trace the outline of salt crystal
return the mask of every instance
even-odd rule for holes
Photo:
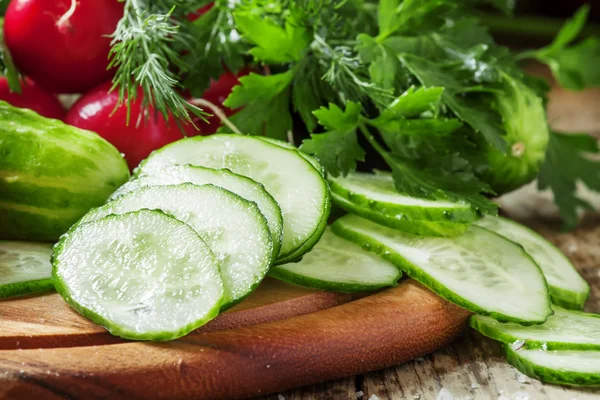
[[[570,253],[574,253],[576,252],[578,248],[576,244],[574,243],[572,244],[571,244],[567,247],[567,251]]]
[[[548,349],[547,343],[545,341],[542,345],[542,349],[543,351],[547,351]]]
[[[521,349],[525,343],[525,340],[518,340],[514,342],[510,345],[510,346],[512,350],[517,351]]]
[[[368,400],[379,400],[379,397],[376,395],[374,394],[370,396]]]
[[[472,389],[476,389],[479,388],[479,385],[475,383],[472,383],[471,386]]]
[[[278,396],[278,400],[285,400],[285,397],[283,395],[279,394]]]
[[[420,395],[417,394],[412,397],[415,399],[420,399]]]
[[[438,394],[436,398],[436,400],[454,400],[454,396],[453,395],[450,391],[445,388],[442,388]]]
[[[504,395],[500,395],[497,400],[511,400],[510,398]]]
[[[364,396],[364,392],[362,391],[357,391],[356,394],[356,398],[362,398]]]
[[[519,372],[517,379],[519,383],[528,383],[529,381],[529,379],[524,375],[520,373]]]
[[[516,392],[513,397],[514,399],[515,400],[529,400],[529,396],[527,393],[523,392]]]
[[[266,368],[270,368],[270,365],[267,365]]]

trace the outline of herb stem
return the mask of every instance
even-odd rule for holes
[[[235,133],[241,135],[243,134],[235,124],[228,118],[223,110],[219,107],[213,103],[201,98],[195,98],[189,101],[192,104],[197,106],[209,108],[221,121],[225,125]]]

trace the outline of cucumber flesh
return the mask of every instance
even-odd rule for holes
[[[51,277],[51,267],[50,258],[52,254],[52,244],[31,242],[13,241],[0,241],[0,298],[4,298],[48,291],[55,289]]]
[[[485,229],[473,226],[462,236],[451,238],[421,237],[400,232],[374,223],[354,215],[346,215],[335,222],[332,227],[335,233],[359,244],[365,249],[376,253],[397,266],[414,279],[420,282],[442,297],[460,306],[478,314],[487,315],[504,322],[517,322],[523,324],[542,324],[552,312],[546,282],[539,268],[521,247],[499,235]]]
[[[146,208],[161,210],[191,226],[207,244],[219,261],[225,289],[223,308],[228,308],[240,301],[253,291],[266,274],[274,257],[271,235],[268,229],[267,222],[256,205],[224,189],[211,185],[200,186],[187,183],[177,185],[149,186],[128,194],[89,212],[82,219],[80,223],[85,223],[102,218],[111,214],[121,214]]]
[[[113,200],[126,194],[146,186],[157,186],[177,184],[187,182],[198,185],[211,184],[218,186],[237,194],[245,199],[256,203],[262,213],[268,221],[269,229],[273,238],[274,252],[278,255],[281,244],[283,228],[283,221],[281,211],[275,200],[266,190],[264,186],[247,177],[235,174],[225,169],[218,170],[202,167],[186,165],[167,166],[157,174],[150,176],[141,176],[128,182],[119,188],[108,200]]]
[[[394,181],[391,174],[382,171],[376,174],[355,172],[350,174],[345,177],[329,178],[332,193],[357,207],[378,215],[388,220],[393,224],[397,221],[410,220],[438,221],[460,223],[468,223],[480,219],[480,213],[474,210],[469,204],[438,200],[431,200],[412,197],[398,193],[394,185]]]
[[[571,311],[554,306],[554,312],[543,325],[524,326],[513,323],[501,323],[488,317],[476,315],[472,317],[469,322],[470,326],[484,335],[498,341],[510,344],[521,341],[526,348],[541,348],[551,350],[600,350],[600,315],[576,311]]]
[[[528,349],[514,350],[509,346],[505,345],[506,356],[509,363],[526,375],[546,383],[581,386],[600,386],[600,351],[595,351],[568,350],[562,351],[548,351]]]
[[[258,137],[260,139],[284,148],[294,150],[298,152],[300,156],[301,156],[313,165],[313,167],[319,171],[321,175],[326,176],[326,172],[324,168],[316,158],[302,151],[291,143],[277,139],[268,137]]]
[[[500,217],[486,216],[476,224],[499,234],[523,246],[525,249],[541,268],[549,285],[551,298],[554,304],[571,309],[581,310],[590,293],[590,288],[588,284],[579,274],[565,255],[551,243],[542,236],[519,223]]]
[[[384,287],[396,285],[398,280],[401,276],[401,271],[392,264],[373,254],[363,250],[360,246],[337,236],[328,228],[316,246],[297,263],[291,263],[271,268],[269,275],[278,279],[291,283],[303,286],[326,290],[344,292],[371,291]]]
[[[58,292],[78,312],[105,327],[113,334],[127,339],[140,340],[169,340],[185,335],[217,316],[223,296],[223,284],[219,272],[218,261],[205,243],[189,226],[159,211],[142,210],[136,212],[110,216],[78,226],[67,233],[56,246],[53,261],[53,275]]]
[[[385,226],[415,235],[426,236],[453,237],[463,235],[469,228],[469,224],[444,221],[412,220],[404,218],[391,218],[381,213],[368,208],[364,208],[348,201],[344,198],[332,192],[332,203],[349,212]]]
[[[262,184],[278,203],[283,214],[283,239],[279,257],[285,259],[292,254],[296,257],[302,256],[296,251],[302,248],[308,251],[318,241],[325,227],[322,222],[329,214],[330,205],[328,185],[319,172],[295,150],[283,148],[255,137],[230,134],[217,134],[205,137],[199,136],[183,139],[168,145],[152,153],[140,166],[136,174],[141,175],[156,175],[165,166],[177,164],[188,164],[214,168],[226,168],[235,173],[246,176]]]

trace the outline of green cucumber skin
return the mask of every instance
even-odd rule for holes
[[[587,292],[583,293],[570,291],[553,286],[549,285],[551,299],[552,303],[563,308],[578,311],[584,310],[584,306],[590,295],[590,290],[589,285]]]
[[[578,386],[600,386],[600,374],[596,373],[568,372],[562,372],[540,366],[535,365],[524,359],[519,356],[517,351],[513,350],[509,345],[504,345],[505,355],[508,363],[527,376],[537,379],[542,382],[554,384]]]
[[[280,268],[274,267],[270,269],[268,274],[269,276],[288,283],[299,286],[313,288],[328,291],[346,293],[369,292],[376,291],[388,287],[393,287],[398,285],[397,280],[395,282],[388,284],[379,284],[373,285],[359,284],[339,283],[312,278],[307,278],[301,275]],[[403,275],[399,272],[398,279]]]
[[[576,292],[553,286],[549,284],[550,294],[552,303],[560,307],[567,309],[579,311],[583,310],[584,306],[590,295],[590,285],[585,281],[587,287],[585,292]],[[504,222],[515,226],[519,229],[525,230],[533,236],[540,237],[550,245],[556,249],[560,255],[566,259],[571,264],[570,260],[551,242],[544,238],[538,233],[528,227],[510,219],[501,217],[496,217]],[[482,225],[481,227],[490,230]]]
[[[328,187],[327,190],[327,195],[324,207],[326,208],[322,218],[317,227],[309,239],[297,249],[291,253],[278,258],[273,265],[280,265],[300,260],[304,254],[308,253],[317,243],[323,235],[328,224],[328,221],[331,209],[331,195]]]
[[[96,134],[67,125],[60,121],[45,118],[32,111],[13,107],[4,102],[0,102],[0,179],[0,224],[3,228],[0,232],[0,239],[48,241],[55,241],[90,208],[101,205],[112,192],[129,178],[129,171],[125,160],[113,146]]]
[[[457,223],[442,221],[438,222],[425,220],[420,220],[398,219],[387,216],[381,212],[375,211],[371,209],[361,207],[332,192],[332,199],[333,203],[346,211],[363,217],[384,226],[417,235],[422,236],[451,237],[462,236],[468,229],[470,224]]]
[[[593,350],[600,351],[600,344],[567,343],[563,342],[559,342],[541,341],[529,338],[523,342],[524,348],[529,349],[565,350]],[[509,345],[517,341],[523,339],[499,331],[483,323],[480,323],[475,317],[471,317],[468,322],[469,326],[485,336],[492,339],[503,343]],[[600,315],[586,313],[586,315],[595,318],[600,318]]]
[[[27,295],[47,292],[54,291],[54,284],[52,279],[41,279],[39,280],[22,282],[18,282],[10,284],[4,285],[0,285],[0,299]]]
[[[536,325],[544,323],[552,313],[549,300],[548,307],[551,312],[542,320],[533,321],[516,318],[495,312],[490,312],[476,305],[460,296],[460,295],[449,290],[428,274],[422,271],[417,267],[403,258],[394,251],[367,236],[355,232],[343,226],[343,219],[339,219],[331,225],[334,233],[353,242],[362,246],[366,251],[370,251],[376,254],[395,265],[410,277],[422,284],[441,297],[473,313],[488,316],[502,322],[514,322],[524,325]],[[525,257],[531,258],[521,247],[520,249]],[[494,235],[501,236],[494,233]]]
[[[75,228],[63,235],[59,242],[55,245],[53,255],[51,259],[52,265],[52,280],[56,290],[69,306],[83,316],[106,329],[111,334],[125,339],[141,341],[168,341],[182,337],[213,319],[219,314],[221,306],[220,301],[214,306],[203,320],[195,322],[184,327],[177,331],[171,332],[167,331],[163,332],[149,332],[144,334],[140,334],[120,327],[112,323],[103,317],[87,308],[82,306],[73,300],[65,284],[58,274],[57,267],[56,255],[62,251],[66,242],[70,237]],[[159,210],[150,210],[153,212],[163,214],[183,225],[188,225]],[[123,215],[110,215],[102,219],[117,219]]]
[[[443,208],[406,206],[378,201],[374,201],[363,195],[351,192],[335,181],[335,179],[329,179],[331,190],[334,196],[340,197],[344,199],[355,207],[366,210],[371,213],[383,216],[388,216],[388,221],[398,221],[397,215],[405,216],[407,220],[422,220],[439,222],[460,223],[469,223],[477,220],[481,218],[481,214],[470,206],[458,207],[454,209]]]

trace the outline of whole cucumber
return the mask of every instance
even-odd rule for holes
[[[47,241],[54,241],[91,208],[102,204],[114,190],[128,180],[129,172],[126,162],[116,148],[95,133],[70,126],[58,120],[45,118],[30,110],[14,107],[0,100],[0,239]]]

